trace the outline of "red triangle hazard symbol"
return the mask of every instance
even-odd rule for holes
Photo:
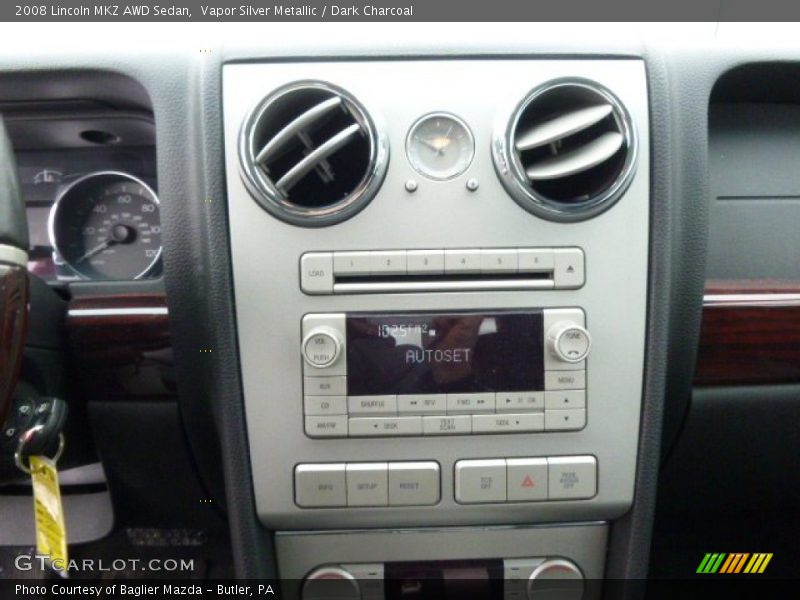
[[[521,487],[526,488],[534,487],[534,482],[530,475],[526,475],[521,485]]]

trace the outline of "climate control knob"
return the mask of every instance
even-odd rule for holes
[[[527,596],[529,600],[580,600],[583,595],[584,586],[582,573],[578,567],[569,560],[561,559],[547,559],[538,566],[532,573],[528,581]]]
[[[361,594],[358,582],[354,576],[346,570],[335,566],[317,568],[306,577],[302,590],[302,600],[360,600]]]
[[[561,321],[553,325],[548,331],[547,336],[548,350],[560,361],[571,363],[577,363],[582,361],[588,356],[591,346],[591,336],[585,328],[571,321]]]
[[[342,341],[339,333],[334,329],[330,327],[321,326],[313,328],[303,340],[302,345],[303,356],[308,364],[317,368],[324,368],[333,365],[339,357],[342,345]]]

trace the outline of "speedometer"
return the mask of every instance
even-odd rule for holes
[[[154,191],[143,181],[129,174],[109,171],[88,174],[74,181],[62,191],[51,210],[49,224],[49,231],[57,262],[62,262],[82,278],[114,280],[139,279],[151,272],[160,258],[162,248],[159,209],[159,201]]]

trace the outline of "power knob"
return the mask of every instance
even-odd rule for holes
[[[581,600],[584,589],[583,575],[579,568],[569,560],[561,559],[547,559],[538,566],[532,573],[528,581],[527,596],[529,600]]]
[[[332,566],[318,568],[311,572],[305,579],[302,590],[302,600],[361,600],[361,594],[358,582],[353,575],[341,567]]]
[[[548,349],[558,360],[569,363],[577,363],[582,361],[588,356],[591,346],[591,336],[585,328],[571,321],[561,321],[556,323],[548,330],[547,337]]]
[[[341,352],[342,342],[339,332],[332,328],[324,326],[321,326],[311,329],[302,342],[302,351],[304,358],[309,365],[318,368],[325,368],[334,364],[339,357]]]

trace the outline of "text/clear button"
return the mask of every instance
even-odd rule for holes
[[[457,416],[423,416],[423,435],[446,435],[469,434],[472,430],[472,415],[459,415]]]

